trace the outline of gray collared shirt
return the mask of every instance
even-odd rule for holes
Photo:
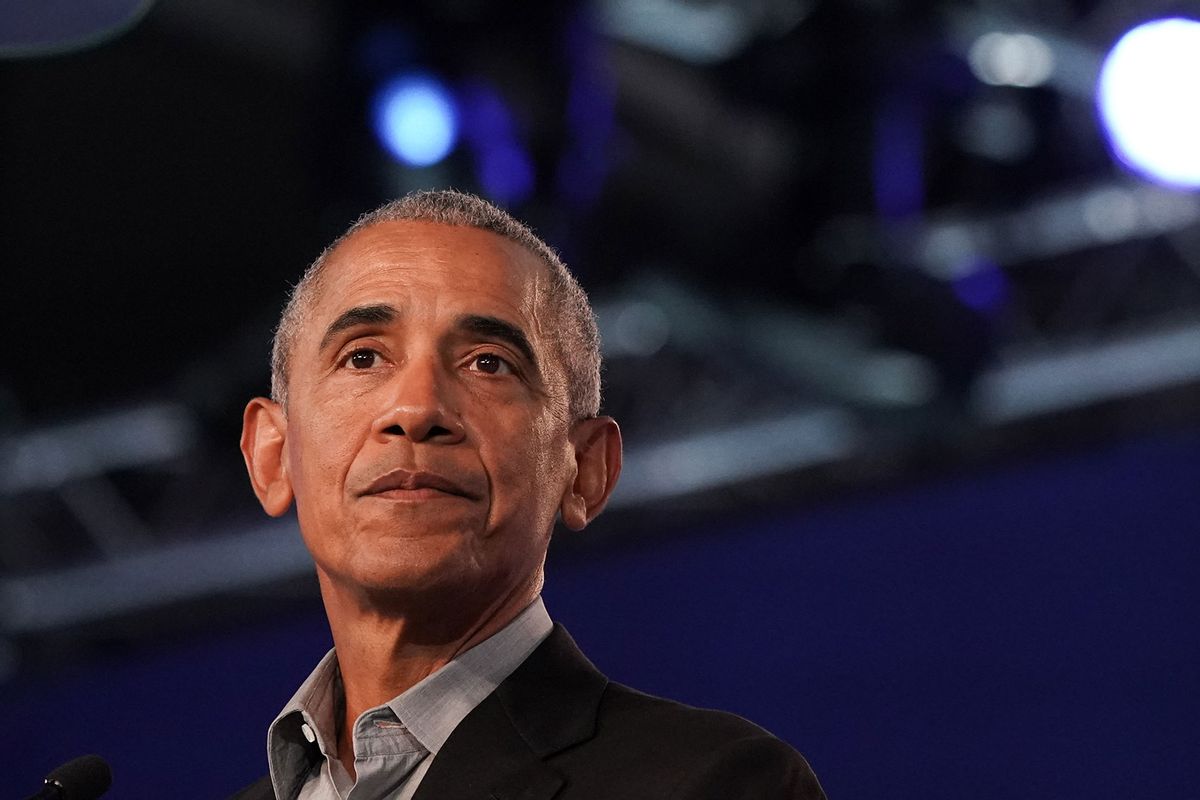
[[[358,800],[362,798],[409,800],[445,741],[467,714],[485,699],[550,634],[552,624],[540,596],[499,632],[464,653],[389,702],[361,713],[353,727],[356,779],[352,779],[337,757],[337,714],[342,692],[335,650],[324,657],[270,726],[267,737],[270,775],[276,796],[282,800]]]

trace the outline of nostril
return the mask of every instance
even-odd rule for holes
[[[439,425],[420,417],[415,417],[404,421],[410,424],[403,424],[395,422],[378,429],[378,435],[388,438],[408,438],[415,442],[432,440],[449,442],[456,441],[458,437],[455,428],[445,425]]]

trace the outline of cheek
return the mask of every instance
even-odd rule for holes
[[[298,504],[303,504],[306,498],[311,502],[316,493],[328,493],[332,488],[340,491],[344,483],[345,475],[355,453],[354,439],[348,425],[338,420],[323,418],[319,422],[312,420],[300,420],[298,426],[300,436],[289,436],[289,468]]]
[[[482,425],[476,425],[479,458],[491,484],[493,512],[506,517],[518,513],[528,516],[534,513],[534,507],[539,503],[557,503],[562,471],[560,448],[552,429],[542,415],[531,415],[527,412],[504,419],[507,408],[493,409]]]
[[[556,508],[562,493],[571,477],[571,447],[559,423],[550,414],[543,414],[527,426],[522,437],[514,445],[514,449],[519,448],[520,458],[513,461],[522,464],[519,479],[529,492],[538,494],[542,499]]]

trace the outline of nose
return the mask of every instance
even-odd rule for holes
[[[462,441],[465,431],[457,411],[448,403],[446,380],[436,356],[418,359],[410,359],[397,369],[389,383],[388,402],[384,410],[374,421],[373,430],[377,438],[386,440],[396,437],[406,437],[412,442],[451,444]]]

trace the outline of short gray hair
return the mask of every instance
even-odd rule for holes
[[[525,248],[546,266],[549,279],[548,290],[539,300],[550,324],[544,327],[551,335],[551,343],[568,383],[569,410],[572,420],[596,417],[600,407],[600,338],[594,313],[582,288],[555,251],[527,226],[496,206],[474,195],[452,190],[412,192],[361,216],[316,258],[290,293],[274,335],[271,360],[271,395],[275,401],[286,407],[290,364],[296,341],[323,281],[324,268],[331,253],[355,232],[377,223],[395,221],[418,221],[476,228],[493,232]]]

